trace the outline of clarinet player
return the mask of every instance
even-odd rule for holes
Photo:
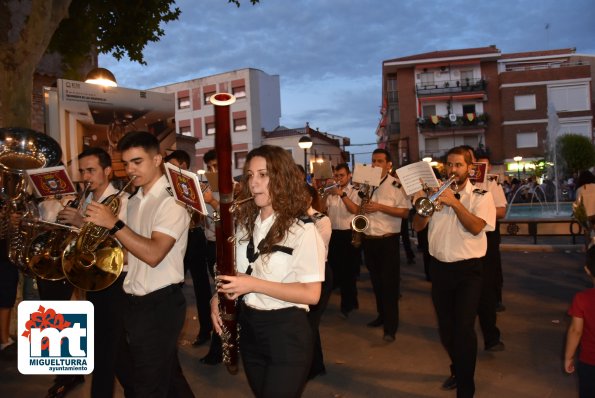
[[[280,147],[265,145],[248,152],[244,168],[244,181],[240,197],[246,198],[251,196],[255,199],[242,205],[236,213],[236,256],[237,276],[217,276],[218,291],[232,300],[240,298],[240,350],[244,369],[251,388],[256,397],[299,397],[306,383],[312,359],[313,347],[313,333],[307,318],[308,305],[318,303],[321,290],[321,283],[324,279],[325,249],[324,244],[311,219],[306,216],[307,204],[303,181],[297,166],[288,152]],[[222,324],[218,307],[218,295],[214,295],[211,304],[212,318],[217,334],[222,334]]]

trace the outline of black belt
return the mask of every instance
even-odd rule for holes
[[[383,239],[388,238],[395,237],[400,235],[400,233],[387,233],[389,234],[379,235],[381,236],[364,235],[364,238],[367,239]]]
[[[172,284],[141,296],[128,293],[126,295],[130,303],[135,304],[141,304],[157,302],[163,298],[181,290],[181,284]]]

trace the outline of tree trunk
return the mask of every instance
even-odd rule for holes
[[[0,3],[0,12],[2,16],[0,23],[0,126],[13,127],[30,127],[31,123],[32,93],[34,72],[61,21],[68,16],[68,9],[72,0],[8,0]]]

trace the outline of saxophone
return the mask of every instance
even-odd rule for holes
[[[351,243],[354,247],[359,248],[362,243],[362,236],[364,232],[368,229],[370,223],[369,219],[365,215],[365,206],[370,200],[370,188],[371,188],[369,184],[363,184],[358,194],[361,198],[361,202],[358,210],[358,214],[353,218],[351,222],[352,232],[352,239]]]

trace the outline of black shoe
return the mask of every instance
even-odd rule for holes
[[[197,338],[192,342],[192,346],[193,346],[197,347],[202,345],[209,341],[211,337],[209,335],[205,336],[197,336]]]
[[[56,377],[54,385],[49,389],[46,398],[59,398],[63,397],[76,386],[84,382],[84,376],[80,375],[64,375]]]
[[[452,375],[450,375],[443,383],[441,387],[442,390],[452,390],[457,388],[457,385],[456,376]]]
[[[383,337],[383,340],[388,343],[391,343],[395,341],[395,334],[389,333],[385,333]]]
[[[505,346],[503,342],[502,341],[498,341],[497,343],[485,347],[485,351],[494,352],[498,352],[503,351],[505,350]]]
[[[379,317],[368,323],[367,324],[368,327],[379,327],[383,325],[383,320]]]
[[[209,365],[213,366],[222,363],[222,357],[223,356],[215,354],[209,353],[207,355],[199,360],[202,364]]]

